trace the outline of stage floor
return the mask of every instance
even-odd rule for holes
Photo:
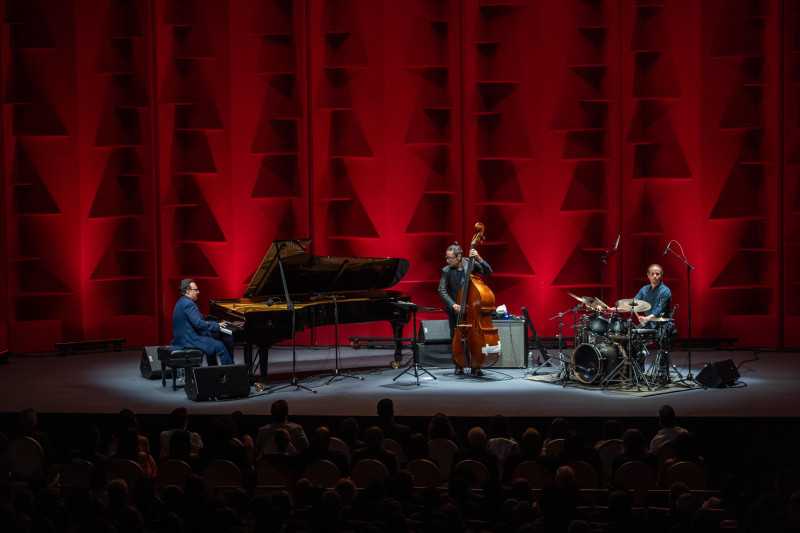
[[[797,385],[800,381],[800,357],[794,352],[743,350],[692,350],[692,372],[695,377],[707,363],[732,358],[741,376],[736,386],[719,389],[698,389],[641,397],[622,394],[612,388],[565,386],[529,380],[530,369],[488,369],[483,377],[455,376],[451,367],[427,367],[433,377],[422,374],[418,386],[412,372],[394,380],[403,369],[391,370],[388,363],[393,359],[390,350],[340,347],[342,369],[364,380],[340,377],[328,384],[328,378],[334,367],[334,348],[302,348],[297,350],[298,372],[305,377],[299,382],[316,392],[291,387],[271,391],[291,381],[291,348],[276,345],[270,352],[268,389],[261,393],[252,389],[249,397],[225,401],[190,402],[183,390],[173,391],[170,382],[163,388],[160,380],[145,380],[139,371],[141,349],[97,353],[12,355],[7,365],[0,365],[0,389],[2,393],[2,412],[11,413],[33,406],[39,413],[115,413],[126,407],[140,414],[165,414],[179,406],[186,406],[195,414],[229,413],[238,409],[246,415],[264,415],[272,402],[282,397],[289,402],[292,416],[372,416],[380,398],[393,398],[397,415],[428,417],[440,411],[452,416],[489,416],[500,413],[508,417],[654,417],[662,404],[670,403],[682,417],[798,417]],[[687,352],[677,351],[672,354],[674,364],[686,375]],[[411,355],[404,354],[404,365]]]

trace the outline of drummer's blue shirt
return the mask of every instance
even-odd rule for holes
[[[645,316],[652,314],[658,317],[665,316],[669,317],[671,312],[670,308],[671,304],[671,292],[662,281],[654,290],[649,283],[641,288],[634,299],[645,301],[651,305],[651,309],[647,312]],[[649,322],[644,327],[655,328],[657,323]]]

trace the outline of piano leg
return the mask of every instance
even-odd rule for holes
[[[393,329],[393,337],[395,348],[394,359],[397,363],[402,361],[403,335],[403,328],[406,322],[398,321],[390,321]]]

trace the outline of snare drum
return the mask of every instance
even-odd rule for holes
[[[631,333],[632,340],[638,344],[644,345],[653,343],[657,342],[658,338],[658,330],[650,328],[634,328]]]
[[[627,356],[624,348],[617,343],[593,345],[591,344],[582,344],[575,349],[572,360],[574,376],[580,381],[587,384],[600,382],[602,377],[610,372]]]

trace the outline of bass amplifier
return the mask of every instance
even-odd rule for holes
[[[501,352],[497,362],[490,368],[527,368],[526,334],[524,318],[512,316],[507,318],[493,318],[493,323],[498,332],[501,348]],[[444,367],[449,367],[453,366],[448,321],[422,321],[429,327],[425,342],[419,345],[420,362],[423,366]],[[420,333],[420,338],[423,338],[424,328]],[[443,340],[442,338],[443,331],[446,336]]]
[[[525,327],[525,322],[524,317],[510,316],[506,318],[497,318],[493,319],[493,323],[498,332],[499,339],[501,344],[501,351],[500,356],[494,368],[527,368],[527,352],[526,347],[527,341]]]

